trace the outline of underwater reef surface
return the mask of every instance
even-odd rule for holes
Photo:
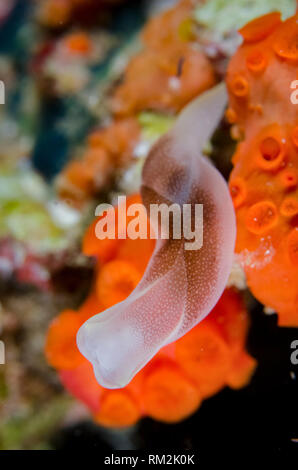
[[[139,283],[154,249],[155,240],[133,240],[127,239],[99,240],[94,236],[94,223],[88,231],[84,241],[84,250],[86,254],[96,256],[98,273],[94,281],[94,286],[87,299],[78,311],[68,310],[61,313],[51,324],[46,343],[46,356],[51,365],[58,369],[61,381],[74,396],[86,403],[98,423],[107,426],[118,427],[129,426],[136,423],[141,417],[147,415],[160,421],[173,423],[185,418],[196,410],[203,399],[212,395],[226,385],[237,389],[247,384],[256,366],[256,362],[245,350],[245,341],[249,325],[249,320],[241,295],[234,290],[226,290],[211,313],[206,319],[177,341],[162,348],[158,353],[130,382],[126,387],[118,390],[108,390],[99,385],[95,379],[91,365],[78,350],[76,342],[77,333],[81,325],[94,314],[124,300]],[[127,203],[127,211],[131,205],[141,201],[140,196],[132,196]],[[117,219],[119,224],[125,224],[125,220]],[[116,340],[115,348],[120,347]],[[132,218],[128,216],[127,224]]]
[[[280,18],[280,14],[276,12],[257,19],[240,30],[244,41],[230,62],[227,77],[227,85],[230,95],[230,106],[227,112],[230,120],[233,124],[232,133],[239,141],[233,160],[234,168],[230,176],[230,185],[237,216],[237,238],[236,249],[246,274],[248,286],[259,301],[278,312],[280,326],[297,326],[298,319],[297,262],[298,237],[297,226],[298,207],[297,202],[297,169],[298,147],[297,135],[298,107],[291,99],[294,88],[290,86],[297,78],[297,62],[298,58],[296,42],[298,31],[296,15],[282,22]]]
[[[202,456],[217,450],[232,452],[231,444],[248,452],[253,448],[279,457],[297,449],[297,370],[290,357],[297,330],[278,326],[297,326],[296,271],[296,139],[297,109],[289,99],[291,82],[297,78],[295,1],[229,1],[211,0],[204,2],[184,0],[149,21],[139,35],[139,29],[147,13],[141,2],[103,2],[71,0],[30,1],[17,3],[9,19],[0,26],[0,78],[6,83],[7,103],[0,110],[0,208],[1,339],[5,341],[7,364],[0,366],[0,449],[46,448],[155,449],[171,448],[199,449]],[[152,241],[99,241],[94,233],[97,220],[90,226],[96,203],[114,201],[118,193],[135,194],[140,188],[142,166],[156,140],[172,128],[177,115],[185,105],[226,77],[230,101],[228,112],[203,152],[228,179],[237,217],[237,255],[225,293],[207,318],[178,341],[162,349],[125,389],[105,390],[96,382],[90,363],[78,352],[75,337],[80,326],[94,315],[124,300],[139,282],[155,247]],[[53,369],[47,366],[43,349],[46,340],[46,356]],[[231,157],[237,145],[231,174]],[[258,16],[265,16],[244,26]],[[256,303],[248,289],[261,303]]]

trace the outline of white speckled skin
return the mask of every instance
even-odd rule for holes
[[[181,204],[204,204],[204,223],[203,246],[200,250],[185,251],[185,239],[177,240],[158,240],[152,258],[140,283],[126,300],[91,318],[80,328],[77,338],[78,347],[82,353],[93,365],[96,378],[101,385],[107,388],[120,388],[125,386],[134,376],[163,346],[178,339],[186,333],[204,318],[213,308],[225,288],[232,265],[236,232],[234,210],[226,183],[221,175],[202,155],[202,149],[214,131],[223,113],[226,102],[226,93],[224,85],[220,85],[197,99],[184,110],[177,120],[173,129],[157,143],[148,156],[143,172],[142,197],[147,210],[152,203]]]

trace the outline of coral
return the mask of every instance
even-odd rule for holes
[[[83,94],[84,90],[91,87],[93,77],[92,68],[101,65],[106,58],[108,53],[115,42],[111,35],[102,31],[89,33],[87,30],[77,29],[63,35],[57,39],[50,38],[46,38],[39,46],[33,57],[31,67],[38,84],[38,86],[45,96],[65,98],[63,97],[77,97],[78,100],[83,98],[79,93]]]
[[[144,49],[137,56],[132,59],[127,68],[123,83],[117,88],[112,100],[112,111],[119,116],[125,116],[135,114],[143,110],[153,110],[176,113],[180,110],[190,101],[199,94],[213,86],[215,82],[215,76],[212,65],[203,53],[195,45],[196,36],[182,34],[186,24],[190,22],[195,2],[188,0],[183,0],[176,6],[152,19],[145,28],[143,32]]]
[[[96,109],[104,110],[115,120],[131,117],[137,119],[140,113],[151,111],[169,116],[176,115],[183,107],[197,96],[212,87],[220,77],[224,76],[227,64],[227,58],[233,54],[239,42],[239,36],[236,31],[237,23],[243,24],[245,16],[251,18],[261,13],[277,9],[279,5],[277,0],[266,0],[261,5],[256,0],[227,2],[209,1],[205,3],[197,0],[181,0],[170,9],[162,12],[148,21],[141,34],[141,50],[133,57],[123,50],[114,64],[117,76],[110,76],[110,82],[104,100],[96,90],[92,95],[92,101],[96,103]],[[63,173],[59,183],[59,190],[63,196],[65,188],[69,199],[77,200],[77,187],[81,193],[80,198],[82,203],[97,195],[99,191],[106,189],[105,184],[109,177],[107,166],[113,168],[113,162],[111,158],[106,166],[101,167],[93,175],[101,174],[95,185],[91,177],[89,187],[81,192],[80,181],[68,185],[68,165]],[[57,69],[61,75],[64,89],[66,77],[66,85],[72,87],[82,86],[86,78],[86,70],[74,74],[61,66]],[[294,8],[294,0],[287,0],[282,7],[283,16],[291,15]],[[83,175],[89,173],[88,164],[83,155],[80,166]],[[223,30],[218,35],[217,30],[224,26]],[[128,59],[127,54],[132,57],[124,67]],[[220,25],[218,20],[220,14]],[[135,190],[140,190],[135,186]]]
[[[28,289],[23,285],[22,290],[10,289],[5,289],[2,282],[1,287],[1,300],[0,317],[1,339],[5,345],[6,364],[0,366],[0,450],[49,449],[51,436],[62,426],[66,415],[72,404],[71,398],[58,391],[56,378],[46,364],[42,350],[45,332],[51,319],[61,310],[61,305],[68,305],[57,292],[41,292],[36,289]],[[73,301],[69,297],[67,302]]]
[[[76,345],[76,333],[79,327],[87,318],[104,309],[105,305],[113,303],[133,289],[136,279],[140,280],[154,248],[154,240],[131,240],[127,239],[99,240],[95,237],[95,225],[100,218],[95,221],[86,234],[83,246],[85,254],[94,256],[97,260],[97,269],[93,288],[89,296],[78,311],[64,311],[53,322],[49,329],[46,345],[46,356],[51,365],[59,370],[60,379],[69,392],[88,406],[96,422],[104,426],[121,427],[133,425],[143,416],[149,416],[160,421],[171,423],[180,421],[196,411],[202,400],[214,394],[227,385],[236,389],[248,384],[257,362],[245,352],[245,342],[249,324],[249,320],[240,294],[232,289],[226,290],[209,316],[201,323],[176,342],[164,347],[160,351],[135,377],[124,389],[108,390],[100,386],[95,379],[91,364],[79,352]],[[127,207],[142,200],[137,195],[127,199]],[[120,225],[124,223],[121,218]]]
[[[79,203],[84,201],[93,194],[99,191],[107,188],[110,184],[116,170],[125,167],[132,161],[133,155],[133,151],[138,141],[140,133],[140,128],[137,120],[133,118],[128,118],[119,121],[115,121],[108,127],[93,131],[88,137],[87,148],[82,158],[71,162],[57,180],[57,186],[60,193],[61,197],[70,199]]]
[[[283,22],[279,13],[271,13],[249,23],[240,30],[244,41],[230,63],[227,76],[227,85],[230,97],[230,104],[227,113],[228,120],[233,124],[232,135],[240,141],[233,159],[234,168],[230,177],[230,188],[237,216],[237,237],[236,248],[245,270],[248,286],[259,301],[278,312],[280,325],[289,326],[298,326],[298,287],[297,283],[298,269],[297,257],[298,243],[298,179],[298,151],[297,138],[298,106],[291,102],[291,83],[297,79],[297,65],[298,59],[297,42],[298,32],[297,15]]]
[[[158,111],[166,114],[175,114],[196,96],[214,85],[216,80],[212,65],[196,44],[196,38],[191,35],[185,35],[185,24],[190,21],[194,6],[193,2],[189,0],[183,0],[170,10],[161,14],[149,21],[143,32],[143,50],[131,59],[125,71],[122,83],[115,88],[109,101],[109,106],[113,119],[111,124],[104,133],[106,139],[97,138],[97,152],[93,150],[90,156],[89,147],[80,161],[71,162],[66,168],[59,179],[58,186],[61,195],[75,200],[79,199],[83,202],[105,188],[115,168],[126,168],[127,158],[122,159],[123,152],[120,148],[118,154],[121,157],[115,167],[114,158],[107,149],[112,143],[117,142],[117,130],[129,125],[135,128],[125,130],[126,148],[123,153],[133,152],[137,142],[136,122],[138,118],[138,114],[144,111]]]
[[[109,8],[118,3],[121,3],[122,0],[36,0],[37,12],[37,18],[40,23],[48,28],[59,29],[69,25],[73,21],[82,21],[90,23],[97,19],[104,18],[108,8]]]
[[[50,190],[38,173],[28,166],[16,165],[6,165],[0,164],[0,278],[7,281],[14,279],[21,283],[32,284],[41,289],[49,288],[51,284],[51,276],[55,269],[62,266],[66,259],[68,250],[72,249],[73,255],[75,251],[75,232],[80,230],[80,214],[64,204],[55,200]]]

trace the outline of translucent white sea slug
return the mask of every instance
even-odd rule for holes
[[[234,210],[228,188],[222,176],[202,154],[204,146],[214,131],[224,111],[227,99],[223,84],[204,94],[186,107],[177,120],[172,130],[157,143],[150,153],[144,168],[141,192],[144,204],[149,213],[151,204],[177,204],[182,208],[184,204],[191,204],[191,223],[195,229],[194,217],[196,204],[203,204],[203,246],[199,249],[187,249],[188,240],[183,236],[179,239],[174,239],[171,226],[169,239],[158,239],[151,259],[142,279],[136,288],[127,299],[86,321],[78,332],[77,341],[80,351],[93,365],[96,378],[101,385],[107,388],[120,388],[125,386],[150,360],[162,347],[180,338],[208,315],[219,299],[226,285],[233,259],[236,232]],[[154,227],[157,234],[163,227]],[[182,224],[188,222],[182,219]]]

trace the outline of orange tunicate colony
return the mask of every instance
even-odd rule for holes
[[[117,169],[126,167],[132,159],[133,151],[138,141],[140,133],[140,128],[137,119],[132,117],[113,122],[109,127],[93,131],[88,137],[87,146],[81,159],[74,160],[68,164],[58,179],[58,188],[61,196],[66,199],[70,199],[74,202],[80,203],[108,185]]]
[[[215,82],[215,76],[213,68],[207,57],[195,46],[195,36],[183,34],[183,26],[186,22],[190,22],[194,4],[193,0],[182,0],[176,7],[153,18],[144,29],[143,36],[144,50],[130,61],[126,71],[123,83],[117,88],[112,101],[112,110],[116,115],[125,116],[134,114],[147,109],[152,109],[160,111],[177,113],[190,101],[195,97],[213,86]]]
[[[67,166],[58,181],[58,187],[61,195],[78,202],[82,202],[107,186],[115,170],[126,167],[132,160],[133,152],[141,133],[137,117],[139,112],[149,110],[175,114],[194,98],[214,85],[216,80],[213,68],[207,57],[195,45],[195,38],[185,26],[191,22],[191,16],[195,3],[191,0],[182,0],[173,8],[161,14],[149,21],[143,32],[143,50],[130,61],[124,75],[123,83],[118,86],[113,93],[110,103],[110,108],[113,118],[111,125],[92,134],[87,143],[87,148],[81,160],[73,161]]]
[[[63,26],[69,22],[71,18],[72,12],[72,4],[71,0],[44,0],[38,2],[38,18],[41,23],[49,27],[56,28]]]
[[[231,61],[228,69],[227,80],[230,101],[227,118],[233,126],[231,135],[240,140],[233,160],[234,168],[230,177],[230,189],[237,215],[237,235],[236,250],[245,269],[248,286],[259,301],[279,312],[279,325],[290,326],[298,326],[298,148],[298,106],[292,103],[291,98],[293,91],[290,84],[298,78],[298,15],[282,22],[279,13],[272,13],[255,20],[242,28],[243,43]]]
[[[100,14],[104,15],[104,8],[108,6],[113,6],[113,4],[121,3],[122,0],[36,0],[37,6],[37,15],[39,22],[47,27],[56,29],[65,27],[74,19],[86,19],[87,20],[95,16],[100,18]]]
[[[119,427],[134,425],[142,416],[149,416],[160,421],[171,423],[180,421],[196,411],[202,400],[214,394],[227,385],[236,389],[248,384],[257,362],[244,350],[249,320],[240,294],[231,289],[226,290],[216,306],[207,318],[178,341],[163,348],[136,376],[124,389],[106,390],[98,384],[94,376],[91,364],[80,354],[76,344],[76,334],[80,326],[89,318],[95,314],[126,298],[140,280],[154,249],[155,241],[148,239],[113,239],[97,240],[95,233],[97,218],[87,231],[83,244],[83,250],[86,255],[96,257],[97,261],[96,275],[91,293],[78,311],[64,311],[51,323],[46,342],[46,355],[50,364],[59,370],[60,379],[69,392],[88,406],[96,422],[104,426]],[[116,207],[116,233],[125,231],[130,219],[118,221],[118,211]],[[127,199],[127,208],[132,204],[141,202],[140,196],[136,195]]]

